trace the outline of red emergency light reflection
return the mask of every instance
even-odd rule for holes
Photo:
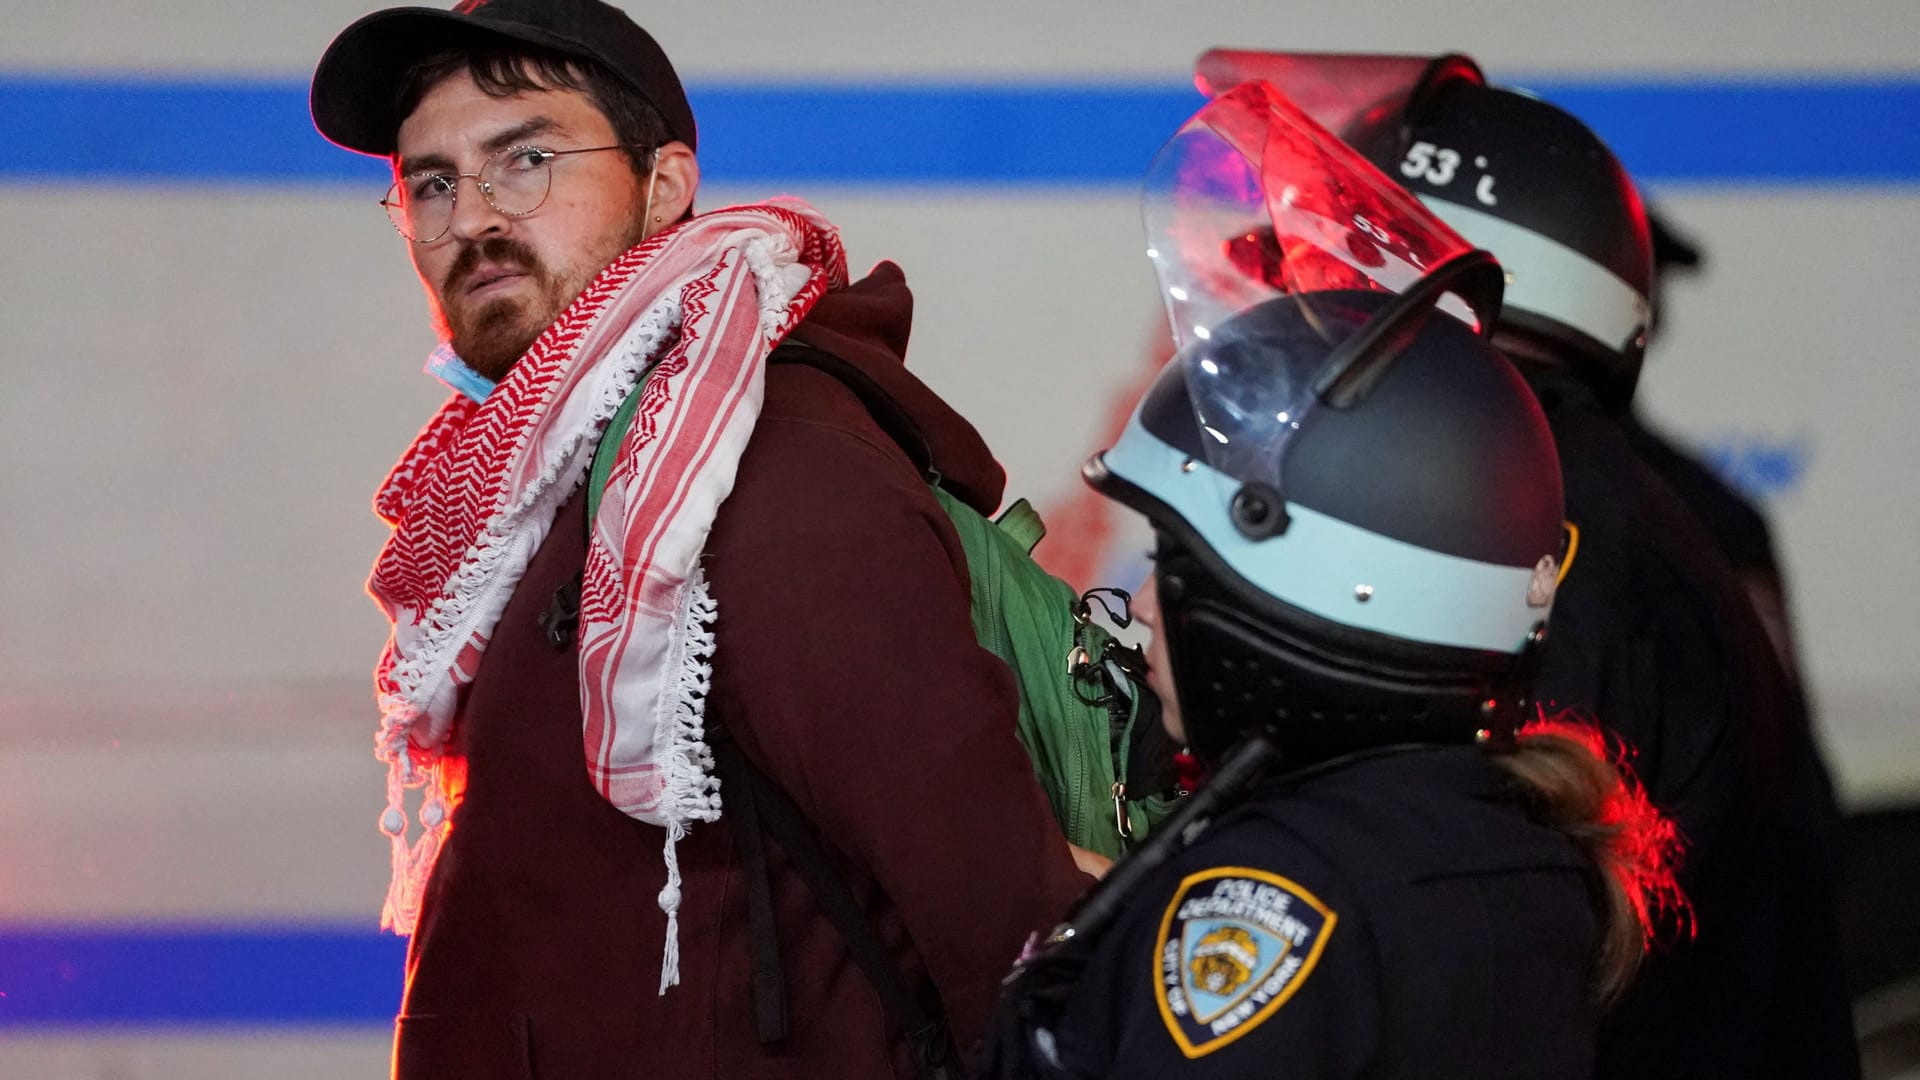
[[[1600,869],[1624,887],[1641,925],[1643,945],[1649,952],[1671,932],[1691,938],[1698,932],[1693,910],[1676,877],[1685,843],[1675,824],[1652,803],[1629,761],[1635,750],[1597,724],[1582,722],[1562,714],[1550,717],[1543,715],[1518,731],[1520,744],[1534,737],[1555,737],[1575,743],[1612,768],[1619,778],[1580,828],[1596,841],[1589,849],[1600,851]]]

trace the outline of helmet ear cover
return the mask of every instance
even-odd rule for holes
[[[1526,697],[1545,630],[1538,628],[1518,655],[1412,642],[1345,626],[1288,605],[1252,587],[1204,549],[1174,535],[1179,524],[1163,520],[1156,575],[1167,649],[1189,746],[1203,761],[1216,761],[1243,737],[1260,733],[1279,747],[1289,769],[1359,750],[1404,743],[1510,743],[1529,704]]]

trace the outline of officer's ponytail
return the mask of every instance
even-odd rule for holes
[[[1608,739],[1597,727],[1562,719],[1537,721],[1522,728],[1512,748],[1495,754],[1493,759],[1523,786],[1532,818],[1569,836],[1587,855],[1596,868],[1604,893],[1603,916],[1594,982],[1595,997],[1604,1005],[1613,1002],[1625,989],[1659,929],[1672,925],[1691,931],[1691,913],[1673,875],[1681,842],[1673,825],[1651,803],[1628,767],[1608,753]]]

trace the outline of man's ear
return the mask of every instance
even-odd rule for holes
[[[699,166],[694,152],[683,142],[673,141],[663,145],[656,151],[652,184],[652,200],[645,232],[650,234],[680,221],[692,208],[700,177]]]

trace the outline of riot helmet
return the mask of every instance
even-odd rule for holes
[[[1638,191],[1612,151],[1580,119],[1526,92],[1488,85],[1478,67],[1466,56],[1416,57],[1212,51],[1199,60],[1195,78],[1207,92],[1226,89],[1248,78],[1265,79],[1293,98],[1297,86],[1309,114],[1353,146],[1470,242],[1493,253],[1506,270],[1508,286],[1497,341],[1517,359],[1543,360],[1571,368],[1614,409],[1629,404],[1643,363],[1654,270],[1647,219]]]
[[[1093,487],[1148,517],[1158,535],[1157,579],[1174,681],[1189,743],[1202,759],[1216,761],[1246,734],[1263,734],[1295,765],[1389,743],[1506,741],[1517,726],[1558,578],[1562,543],[1562,489],[1552,439],[1532,393],[1485,339],[1503,286],[1500,268],[1265,82],[1250,82],[1218,96],[1184,126],[1153,163],[1142,204],[1150,250],[1177,352],[1143,398],[1116,444],[1086,466]]]

